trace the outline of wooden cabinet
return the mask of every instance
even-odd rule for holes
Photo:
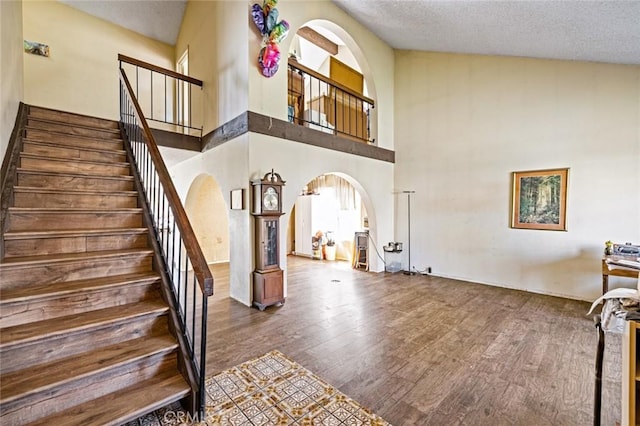
[[[283,292],[283,271],[278,269],[268,272],[254,272],[253,277],[254,288],[253,303],[262,311],[268,306],[278,303],[284,304],[285,300]]]
[[[625,328],[623,339],[623,350],[622,355],[623,359],[622,372],[622,426],[632,426],[640,423],[640,367],[638,358],[640,341],[640,324],[636,321],[627,321]]]
[[[334,129],[335,133],[342,137],[348,138],[362,142],[367,142],[369,136],[368,127],[368,119],[366,111],[364,109],[364,104],[362,100],[343,92],[332,90],[331,94],[321,96],[311,100],[309,107],[312,111],[316,111],[325,116],[327,121]]]

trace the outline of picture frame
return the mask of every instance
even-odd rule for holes
[[[548,230],[567,231],[566,213],[567,203],[567,192],[569,168],[558,168],[554,169],[512,172],[512,190],[511,227],[518,229]]]
[[[235,189],[230,191],[230,206],[231,210],[242,210],[245,208],[244,205],[244,189]]]

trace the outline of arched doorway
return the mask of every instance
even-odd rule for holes
[[[297,200],[291,210],[287,235],[287,254],[318,260],[342,261],[354,266],[354,258],[357,254],[355,237],[357,233],[376,231],[371,227],[375,225],[372,205],[368,196],[360,184],[350,176],[343,173],[331,172],[317,176],[309,181],[304,187],[299,189]],[[372,256],[369,249],[367,255]]]
[[[229,261],[229,230],[226,201],[217,182],[210,174],[200,174],[194,179],[189,188],[185,203],[185,209],[206,260],[209,264],[218,263],[225,263]]]

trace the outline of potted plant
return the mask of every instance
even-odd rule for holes
[[[612,255],[613,253],[613,242],[610,240],[609,240],[605,242],[605,255]]]

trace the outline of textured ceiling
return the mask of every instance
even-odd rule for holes
[[[527,0],[508,1],[460,0],[332,0],[339,6],[394,48],[401,49],[530,57],[632,64],[640,64],[640,0],[557,0],[553,1]],[[66,4],[166,43],[175,44],[187,0],[60,0]],[[283,2],[299,3],[302,8],[307,0],[279,0]]]
[[[640,1],[635,0],[595,1],[573,0],[539,1],[508,1],[458,0],[443,1],[361,0],[332,0],[340,7],[394,48],[401,49],[514,56],[606,62],[629,64],[640,64]]]
[[[186,0],[59,0],[60,2],[110,22],[171,45],[175,45],[186,6]]]

